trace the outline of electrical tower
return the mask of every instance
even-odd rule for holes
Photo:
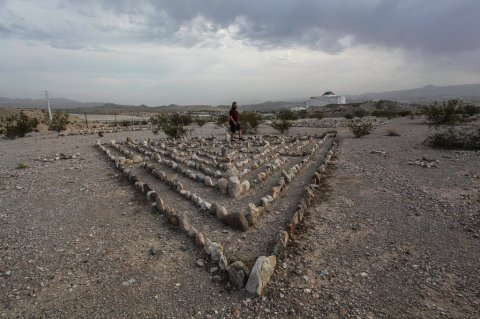
[[[49,99],[48,95],[48,91],[47,90],[43,91],[45,92],[46,102],[48,110],[49,115],[49,119],[52,120],[52,114],[51,112]]]

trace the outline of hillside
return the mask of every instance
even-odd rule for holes
[[[425,104],[435,101],[454,99],[458,98],[465,102],[480,105],[480,84],[470,84],[466,85],[438,86],[431,85],[415,89],[367,93],[358,95],[347,95],[347,103],[356,103],[374,100],[389,100],[406,103],[416,103]],[[224,111],[229,109],[230,105],[178,105],[174,104],[157,106],[137,105],[125,105],[112,103],[96,102],[80,102],[62,98],[54,98],[50,100],[51,109],[58,109],[67,110],[73,113],[104,113],[108,111],[111,114],[123,112],[170,112],[177,111],[181,112],[192,111]],[[286,101],[268,101],[256,104],[242,104],[239,98],[239,103],[240,109],[246,111],[277,111],[294,107],[304,107],[309,98],[304,98],[290,99]],[[15,99],[0,97],[0,107],[31,108],[45,108],[46,104],[45,99],[31,99],[15,98]]]
[[[375,93],[367,93],[359,95],[348,96],[347,99],[352,102],[357,102],[369,100],[374,100],[385,99],[403,102],[417,102],[421,103],[439,100],[446,100],[458,98],[471,103],[480,103],[480,84],[470,84],[468,85],[436,86],[430,85],[420,88],[406,90],[390,91]]]

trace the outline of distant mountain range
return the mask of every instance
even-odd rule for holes
[[[369,100],[377,100],[381,99],[386,100],[391,100],[401,102],[427,102],[453,99],[472,100],[480,101],[480,84],[470,84],[466,85],[438,86],[430,85],[420,88],[404,90],[390,91],[375,93],[367,93],[359,95],[347,96],[347,100],[353,102],[361,102]]]
[[[361,102],[372,100],[389,100],[407,103],[426,103],[457,98],[469,103],[480,104],[480,84],[470,84],[466,85],[438,86],[431,85],[420,88],[405,90],[391,91],[375,93],[367,93],[359,95],[347,95],[347,103]],[[112,103],[92,102],[79,102],[62,98],[55,98],[50,100],[51,108],[66,110],[73,113],[92,112],[97,112],[102,113],[107,111],[113,114],[119,112],[144,112],[167,111],[223,111],[229,109],[229,105],[220,105],[216,106],[204,105],[167,105],[151,107],[146,105],[121,105]],[[257,104],[241,105],[241,110],[254,110],[271,111],[289,108],[299,106],[305,106],[309,98],[303,98],[291,99],[288,101],[269,101]],[[0,97],[0,106],[5,107],[28,108],[46,108],[46,101],[43,99],[29,99],[17,98],[13,99]]]

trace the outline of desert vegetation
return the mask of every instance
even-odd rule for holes
[[[66,129],[67,125],[68,123],[69,125],[68,114],[60,111],[56,111],[52,116],[52,117],[51,121],[47,116],[46,121],[48,124],[49,130],[52,131],[57,132],[59,135],[61,131],[62,131]]]
[[[189,116],[184,116],[177,113],[167,114],[161,114],[163,113],[154,115],[150,118],[150,122],[152,127],[152,132],[155,134],[162,132],[171,138],[177,139],[185,136],[189,131],[184,127],[192,122],[191,117]]]
[[[368,122],[358,119],[353,119],[348,122],[348,126],[350,130],[354,135],[357,139],[358,138],[368,135],[373,131],[374,127],[373,123]]]
[[[259,125],[263,122],[263,118],[261,113],[257,112],[247,111],[240,113],[239,118],[243,130],[247,133],[256,133]]]
[[[7,117],[4,121],[4,133],[7,138],[23,137],[28,133],[34,131],[37,127],[39,123],[38,119],[27,116],[22,110],[19,115],[14,115]]]

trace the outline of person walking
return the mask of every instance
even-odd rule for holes
[[[238,131],[239,139],[240,140],[242,140],[241,133],[241,128],[239,120],[239,114],[237,108],[237,102],[233,102],[229,113],[230,115],[229,120],[230,128],[232,135],[231,139],[233,142],[234,138],[234,134]]]

